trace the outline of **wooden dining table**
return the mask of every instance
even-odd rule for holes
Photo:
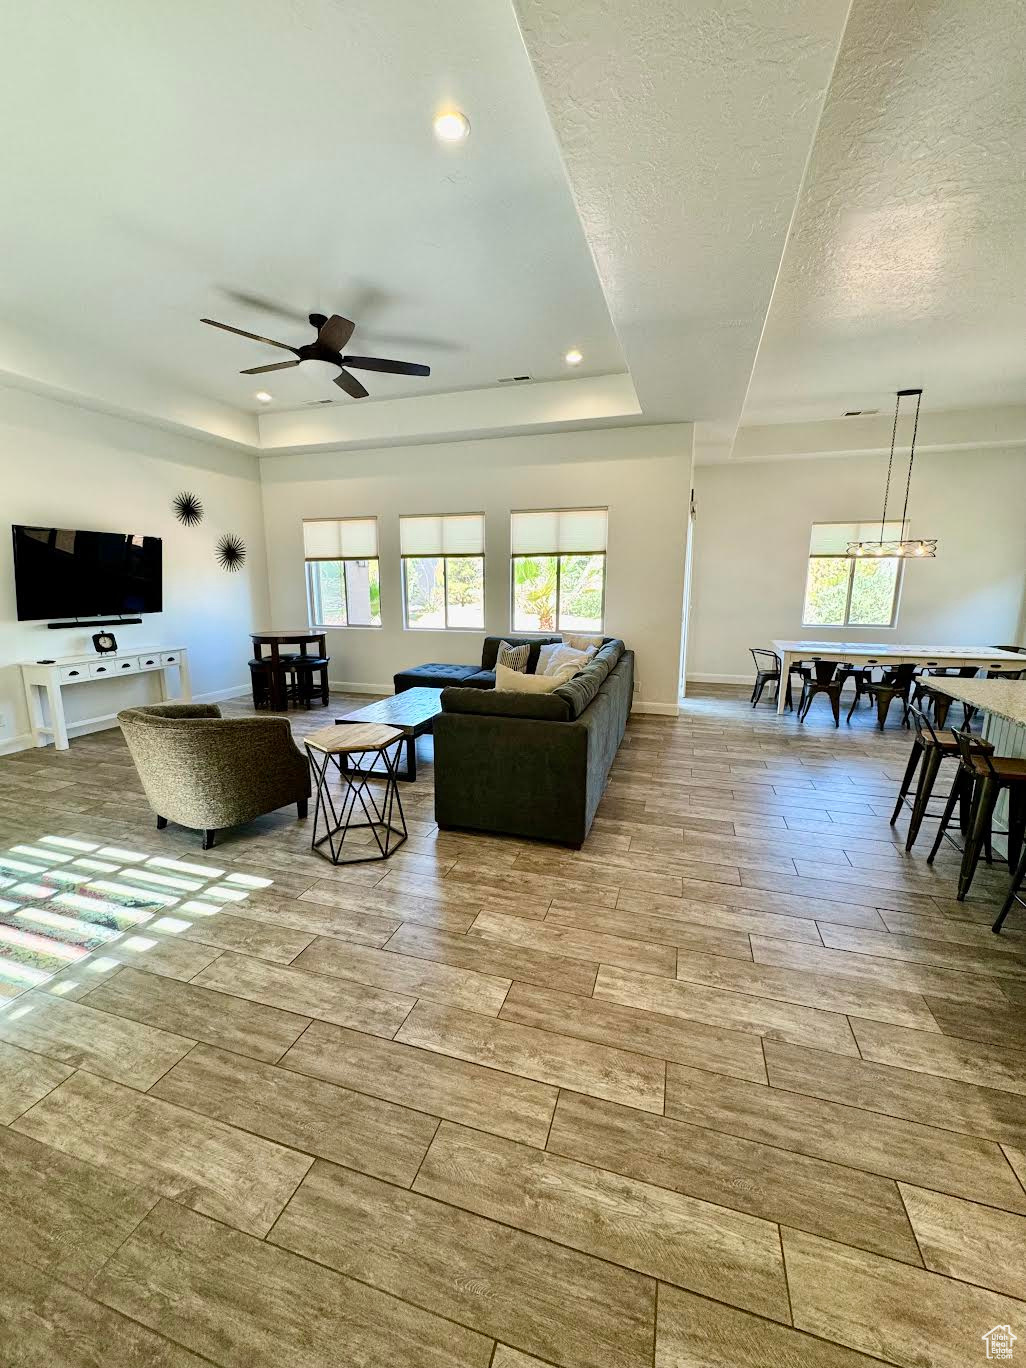
[[[269,683],[270,706],[273,711],[283,710],[285,704],[282,672],[280,668],[281,646],[298,646],[300,656],[310,654],[307,648],[312,644],[316,646],[315,656],[326,657],[326,633],[322,630],[307,627],[298,629],[271,629],[250,633],[256,660],[265,660],[263,652],[265,646],[269,648],[269,660],[271,664]]]
[[[893,643],[808,640],[773,640],[771,644],[781,661],[781,679],[777,696],[777,713],[784,713],[790,668],[800,662],[819,658],[859,667],[890,666],[911,663],[927,668],[947,668],[973,666],[979,669],[1012,673],[1026,669],[1026,659],[1022,654],[985,646],[945,646]]]

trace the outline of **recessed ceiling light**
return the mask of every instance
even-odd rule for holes
[[[466,115],[458,110],[449,110],[438,114],[433,121],[434,132],[439,139],[446,142],[459,142],[465,140],[470,134],[470,122]]]
[[[261,403],[265,404],[271,402],[273,396],[266,391],[262,390],[256,392],[254,397]]]
[[[583,359],[583,354],[578,348],[572,348],[565,353],[565,363],[573,367],[579,365]]]

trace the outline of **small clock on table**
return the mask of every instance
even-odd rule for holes
[[[117,652],[117,643],[113,634],[109,632],[100,632],[92,636],[92,642],[95,649],[99,654],[104,655]]]

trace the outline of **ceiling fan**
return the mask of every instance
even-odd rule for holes
[[[368,390],[347,368],[413,376],[430,376],[430,366],[382,358],[342,354],[341,350],[348,342],[356,327],[354,322],[339,315],[328,316],[312,312],[308,317],[317,334],[314,341],[297,348],[209,318],[200,319],[205,324],[291,352],[298,359],[248,368],[239,373],[249,375],[266,373],[295,367],[308,360],[320,361],[340,367],[334,383],[355,399],[368,397]]]

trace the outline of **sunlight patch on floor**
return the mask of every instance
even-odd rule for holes
[[[33,842],[21,842],[0,855],[0,1012],[7,1021],[31,1011],[32,1002],[21,998],[35,988],[65,997],[88,985],[90,976],[114,971],[126,962],[145,967],[145,955],[171,937],[187,933],[195,918],[212,916],[274,884],[271,879],[67,836],[48,834]]]

